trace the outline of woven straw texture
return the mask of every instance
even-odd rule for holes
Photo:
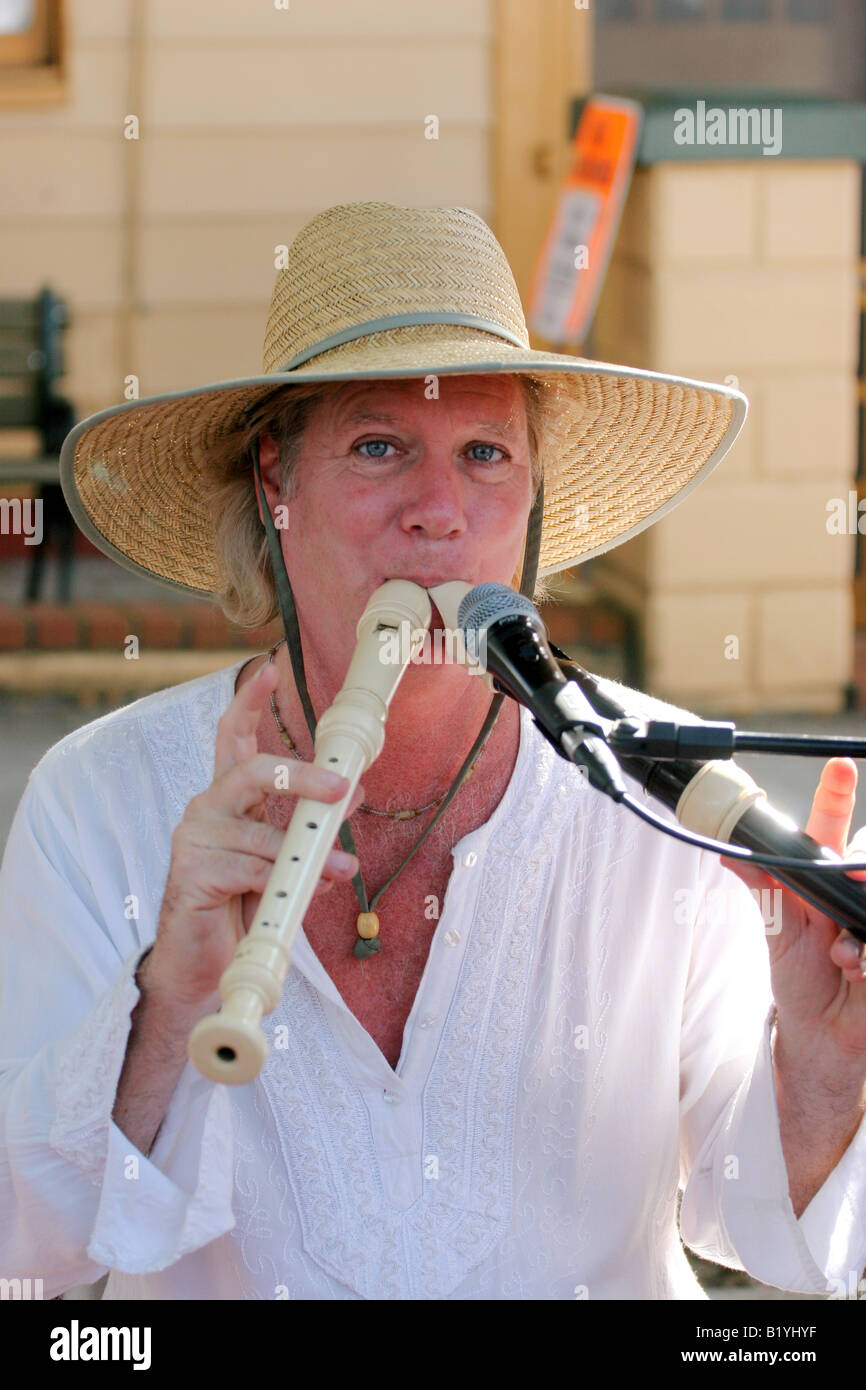
[[[66,440],[61,458],[61,479],[70,508],[96,544],[116,559],[197,592],[212,593],[218,586],[207,499],[209,450],[228,433],[242,430],[248,410],[277,386],[297,382],[417,377],[458,372],[525,372],[539,380],[548,401],[544,442],[545,502],[539,573],[551,573],[612,545],[646,523],[692,481],[721,446],[733,420],[733,394],[710,384],[671,382],[648,372],[532,350],[516,285],[502,249],[483,220],[465,208],[413,209],[378,203],[338,205],[313,218],[291,245],[288,267],[278,273],[266,329],[262,376],[121,405],[81,423]],[[295,355],[338,333],[388,316],[415,312],[470,314],[495,323],[526,345],[521,348],[487,330],[445,323],[383,328],[317,353],[292,371],[281,370]]]

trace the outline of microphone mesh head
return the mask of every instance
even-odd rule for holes
[[[463,597],[458,610],[458,623],[463,633],[466,647],[473,660],[479,661],[478,639],[484,640],[488,626],[506,617],[525,616],[538,620],[537,610],[530,600],[503,584],[488,582],[476,586]]]

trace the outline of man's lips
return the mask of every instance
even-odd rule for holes
[[[442,584],[458,581],[470,583],[473,581],[465,580],[465,576],[450,576],[432,575],[428,577],[415,574],[408,575],[388,575],[387,579],[401,579],[415,584],[426,589],[434,588]],[[387,578],[383,577],[377,581],[378,586],[385,583]]]

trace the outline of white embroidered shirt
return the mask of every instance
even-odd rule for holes
[[[395,1072],[347,1007],[300,931],[281,1004],[264,1022],[273,1046],[259,1080],[238,1088],[213,1085],[187,1064],[149,1158],[140,1154],[110,1118],[135,1004],[137,961],[153,940],[169,865],[171,835],[191,798],[211,783],[216,723],[230,702],[244,658],[228,669],[137,701],[68,735],[41,758],[18,805],[0,871],[0,1267],[6,1277],[42,1277],[46,1298],[109,1272],[108,1299],[613,1299],[701,1298],[676,1231],[679,1184],[683,1237],[697,1252],[790,1290],[821,1292],[866,1266],[866,1129],[864,1125],[798,1222],[793,1215],[779,1137],[771,1063],[769,970],[762,917],[749,892],[711,856],[678,844],[598,794],[550,748],[524,710],[515,772],[493,817],[454,846],[451,877]]]

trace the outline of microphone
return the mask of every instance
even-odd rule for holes
[[[772,807],[765,793],[743,769],[728,761],[662,760],[622,754],[617,758],[624,772],[636,779],[647,793],[673,811],[684,827],[758,853],[803,860],[802,867],[766,867],[773,877],[851,932],[859,941],[866,941],[866,884],[844,874],[809,868],[814,860],[844,864],[845,860],[801,830],[790,817]],[[580,688],[597,713],[612,721],[633,716],[598,678],[583,669],[555,647],[551,647],[564,674]]]
[[[559,754],[584,769],[592,785],[619,801],[628,793],[616,759],[603,741],[604,723],[588,720],[574,680],[567,680],[549,648],[544,623],[530,599],[499,583],[483,583],[467,591],[460,602],[456,618],[469,657],[492,676],[494,685],[529,709],[537,726]]]
[[[613,721],[634,717],[603,684],[549,642],[543,621],[531,601],[502,584],[486,583],[472,588],[452,582],[429,591],[447,622],[455,613],[467,653],[479,670],[488,672],[494,686],[529,708],[536,725],[558,752],[584,770],[592,786],[621,802],[657,828],[689,842],[687,837],[653,816],[630,795],[622,779],[623,772],[635,779],[646,793],[674,812],[681,825],[695,834],[783,862],[757,865],[844,927],[859,940],[866,941],[866,885],[840,872],[846,861],[800,829],[792,819],[772,806],[762,788],[740,767],[730,760],[656,759],[628,754],[615,756],[602,740]],[[581,691],[599,717],[597,722],[588,719],[575,691]],[[839,864],[838,873],[825,867]]]

